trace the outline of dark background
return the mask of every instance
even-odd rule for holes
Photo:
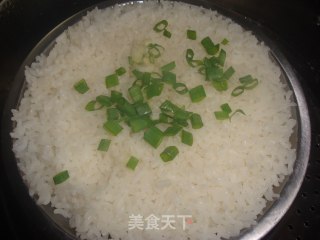
[[[320,234],[320,113],[320,4],[319,0],[215,0],[217,4],[246,16],[258,22],[266,29],[286,55],[298,75],[307,99],[311,115],[312,133],[312,150],[307,172],[301,189],[295,201],[289,211],[281,221],[264,239],[295,240],[320,240]],[[16,72],[27,55],[42,37],[62,21],[81,10],[101,1],[95,0],[0,0],[0,112],[2,110]],[[19,206],[13,191],[10,187],[10,175],[3,170],[2,159],[0,159],[0,221],[0,239],[52,239],[60,235],[55,234],[52,228],[28,215],[26,206]]]

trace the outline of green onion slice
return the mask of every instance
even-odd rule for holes
[[[215,89],[220,92],[222,91],[226,91],[228,88],[228,84],[226,80],[222,80],[224,81],[212,81],[212,84]]]
[[[218,63],[220,66],[224,66],[225,61],[226,57],[226,53],[225,50],[221,49],[219,53],[219,55],[217,59]]]
[[[144,102],[146,103],[139,103],[135,105],[135,108],[138,115],[141,116],[149,115],[153,112],[152,111],[148,103]]]
[[[218,120],[222,120],[229,119],[229,113],[222,111],[215,111],[214,114],[216,119]]]
[[[172,35],[170,31],[169,33],[169,31],[165,29],[163,32],[163,35],[168,38],[171,38]]]
[[[102,151],[107,152],[109,148],[111,141],[112,140],[106,139],[101,139],[97,149],[100,151]]]
[[[139,161],[139,159],[135,158],[137,157],[131,156],[126,165],[129,169],[134,170],[135,170],[136,167]]]
[[[134,118],[129,120],[129,124],[131,128],[132,131],[134,132],[138,132],[148,127],[149,125],[149,121],[145,120],[147,119],[141,118]]]
[[[78,93],[83,94],[89,90],[89,88],[85,80],[83,79],[81,79],[81,80],[77,82],[74,84],[74,88]]]
[[[86,106],[85,107],[86,110],[89,111],[93,111],[101,109],[103,106],[101,105],[97,107],[97,105],[96,107],[97,101],[95,100],[91,100],[93,101],[88,102]]]
[[[119,120],[120,118],[120,113],[118,109],[114,108],[108,108],[107,111],[107,120]]]
[[[62,183],[68,179],[69,178],[69,174],[68,170],[65,170],[57,174],[53,177],[54,184],[57,185]]]
[[[189,131],[182,130],[181,137],[181,142],[187,145],[192,146],[193,144],[193,137],[192,133],[188,132]]]
[[[113,103],[110,97],[108,96],[102,95],[100,95],[96,97],[96,101],[103,106],[108,107],[112,106],[113,104]]]
[[[167,136],[174,136],[180,132],[181,129],[182,131],[182,127],[178,125],[174,125],[176,124],[173,125],[169,127],[164,131],[164,135]]]
[[[194,55],[194,53],[192,49],[187,49],[186,54],[186,60],[188,64],[192,67],[195,67],[200,65],[204,63],[203,62],[199,60],[195,60],[193,59]]]
[[[220,80],[223,76],[223,69],[221,67],[217,66],[213,65],[215,66],[210,66],[206,67],[206,80],[209,81],[220,81]]]
[[[144,73],[138,70],[139,69],[134,69],[133,71],[132,69],[132,74],[138,79],[142,80],[143,78]]]
[[[160,70],[163,72],[169,72],[175,68],[176,66],[175,61],[173,61],[161,67]]]
[[[220,47],[219,44],[214,44],[210,37],[205,37],[205,38],[201,40],[201,43],[204,48],[205,48],[206,52],[210,55],[214,55],[218,52]]]
[[[153,30],[157,32],[161,32],[161,31],[165,30],[168,25],[168,21],[166,20],[162,20],[157,23],[156,24],[153,28]]]
[[[161,50],[165,50],[164,49],[161,45],[155,43],[152,43],[148,44],[148,49],[149,61],[152,63],[154,63],[155,59],[160,57],[161,55]]]
[[[191,40],[196,40],[197,39],[197,35],[196,31],[192,30],[187,30],[187,38]]]
[[[223,45],[227,45],[229,42],[229,40],[225,38],[221,41],[222,46]]]
[[[229,80],[231,77],[235,72],[234,68],[231,66],[224,72],[223,77],[225,80]]]
[[[241,95],[244,91],[244,86],[241,85],[241,86],[236,87],[231,93],[231,95],[235,97]]]
[[[123,129],[123,128],[119,123],[117,120],[108,120],[108,121],[104,123],[103,128],[111,133],[112,135],[117,136]]]
[[[169,146],[165,148],[163,152],[160,153],[160,155],[161,159],[165,162],[171,161],[178,155],[179,151],[177,147],[173,146]]]
[[[110,88],[118,85],[119,83],[118,75],[116,74],[112,74],[105,77],[105,83],[107,88]]]
[[[141,102],[144,100],[142,92],[140,87],[136,85],[133,86],[128,89],[129,94],[132,99],[134,103]]]
[[[250,75],[246,75],[246,76],[239,78],[240,83],[243,84],[252,83],[253,79],[254,80],[252,76]]]
[[[173,72],[168,72],[164,71],[162,77],[162,81],[168,84],[173,86],[176,82],[176,74],[172,73]]]
[[[198,129],[203,127],[203,124],[202,119],[200,115],[196,113],[193,113],[190,118],[191,124],[193,129]]]
[[[123,67],[119,67],[121,68],[116,69],[116,71],[115,71],[118,76],[121,76],[126,73],[126,69]]]
[[[249,90],[255,88],[258,84],[258,80],[257,79],[253,79],[252,82],[243,84],[244,89]]]
[[[228,103],[225,103],[220,106],[220,107],[222,111],[228,113],[226,114],[230,114],[232,111]]]
[[[161,130],[154,126],[152,127],[151,127],[147,130],[144,133],[144,140],[149,143],[149,144],[155,148],[157,148],[159,146],[163,139],[164,134],[163,133]]]
[[[199,102],[205,98],[206,96],[206,95],[203,85],[198,85],[200,86],[197,86],[189,90],[189,94],[192,102]]]
[[[175,83],[173,86],[174,90],[178,93],[182,95],[187,93],[188,92],[188,88],[187,88],[186,84],[182,83]]]
[[[145,88],[147,99],[149,99],[156,96],[160,96],[163,89],[163,83],[157,81],[153,81],[150,85]]]

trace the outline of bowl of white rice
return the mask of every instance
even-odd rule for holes
[[[12,185],[27,192],[23,200],[37,204],[35,211],[59,233],[62,239],[93,240],[118,239],[261,239],[280,221],[296,197],[304,176],[309,157],[310,145],[310,126],[307,105],[295,71],[261,25],[245,17],[220,7],[213,2],[196,0],[191,2],[164,1],[104,2],[76,14],[52,30],[31,52],[18,72],[8,100],[3,123],[6,127],[3,150],[15,177]]]

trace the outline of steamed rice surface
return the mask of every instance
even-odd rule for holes
[[[273,192],[273,186],[278,186],[285,176],[291,173],[296,154],[289,141],[296,123],[291,114],[291,109],[294,105],[291,99],[292,94],[280,80],[281,71],[268,57],[269,49],[250,32],[245,30],[237,24],[213,11],[181,3],[160,2],[146,2],[142,4],[132,4],[92,10],[81,21],[70,27],[56,39],[56,43],[48,56],[41,55],[25,72],[28,87],[18,109],[13,111],[13,121],[17,122],[11,138],[15,139],[13,149],[18,160],[18,164],[32,196],[37,196],[37,204],[52,204],[56,213],[67,217],[81,239],[107,239],[109,232],[114,239],[216,239],[238,235],[241,229],[251,226],[268,201],[278,196]],[[186,84],[189,89],[201,84],[205,87],[207,97],[199,103],[191,103],[189,95],[178,95],[166,85],[162,95],[148,101],[153,109],[158,109],[159,104],[168,99],[175,103],[201,115],[205,127],[197,130],[189,129],[194,135],[194,143],[192,147],[182,144],[179,136],[166,138],[156,150],[143,140],[143,132],[132,134],[127,126],[116,138],[112,136],[102,128],[105,118],[105,111],[87,112],[83,107],[98,95],[111,93],[105,87],[103,78],[122,66],[127,69],[127,73],[120,77],[120,85],[114,88],[126,94],[134,79],[129,70],[128,56],[138,47],[149,43],[158,43],[166,49],[153,67],[158,67],[175,60],[177,80]],[[198,60],[207,55],[199,41],[208,35],[217,43],[227,38],[230,42],[222,48],[227,52],[225,67],[232,66],[236,71],[229,81],[229,89],[225,92],[218,92],[193,68],[188,65],[185,59],[185,50],[192,47]],[[147,217],[152,214],[160,218],[164,215],[192,215],[192,219],[183,230],[181,221],[176,217],[175,229],[153,230],[128,230],[129,216],[133,214]],[[246,91],[238,97],[232,97],[230,93],[239,83],[238,78],[248,74],[260,79],[256,89]],[[218,121],[212,113],[219,110],[220,105],[226,102],[234,109],[242,109],[246,115],[236,114],[231,121]],[[165,163],[158,157],[165,147],[171,145],[178,146],[180,153],[172,162]],[[173,35],[170,39],[152,30],[155,24],[165,18],[169,23],[168,28]],[[91,89],[85,94],[81,95],[73,89],[73,84],[84,77]],[[68,170],[71,178],[59,185],[54,185],[52,177],[63,170]],[[113,140],[107,153],[96,150],[101,138]],[[134,172],[125,165],[131,155],[141,159]],[[196,30],[198,35],[197,41],[187,40],[186,29]],[[152,118],[157,118],[156,110]]]

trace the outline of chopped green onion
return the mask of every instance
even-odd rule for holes
[[[122,93],[114,90],[111,91],[111,96],[110,98],[113,103],[117,103],[122,97]]]
[[[136,158],[132,156],[131,156],[126,165],[129,169],[134,170],[135,170],[136,167],[139,161],[140,160]]]
[[[115,71],[118,76],[121,76],[126,73],[126,69],[123,67],[119,67],[121,68],[116,69],[116,71]]]
[[[173,122],[173,124],[177,124],[181,126],[186,127],[188,126],[188,123],[186,119],[174,119]]]
[[[137,118],[129,120],[129,124],[133,132],[138,132],[148,127],[149,125],[149,121],[145,120],[147,119],[141,118]]]
[[[244,111],[242,109],[238,109],[234,111],[230,116],[230,114],[232,111],[231,107],[227,104],[229,103],[225,103],[220,106],[220,107],[222,111],[218,111],[214,112],[214,114],[217,120],[223,120],[227,119],[231,120],[232,116],[233,116],[237,113],[243,113],[241,114],[245,115]]]
[[[188,90],[187,86],[183,83],[175,83],[173,86],[174,90],[178,93],[182,95],[187,93],[188,91]]]
[[[257,79],[253,79],[252,82],[248,83],[250,82],[243,84],[244,89],[249,90],[255,88],[258,84],[258,80]]]
[[[150,43],[149,45],[148,43],[148,47],[149,61],[152,63],[154,63],[154,59],[158,58],[161,56],[161,52],[160,49],[164,49],[161,45],[154,43]]]
[[[163,35],[168,38],[171,38],[171,34],[172,35],[170,31],[169,33],[169,31],[165,29],[163,32]]]
[[[112,106],[113,104],[113,103],[110,97],[108,96],[102,95],[100,95],[96,97],[96,101],[103,106],[108,107]]]
[[[144,72],[142,77],[143,85],[145,86],[150,85],[151,81],[151,73],[149,72]]]
[[[199,85],[199,86],[193,88],[189,90],[189,94],[192,102],[199,102],[205,98],[206,96],[206,95],[203,85]]]
[[[169,116],[163,113],[160,113],[159,115],[159,119],[157,121],[160,123],[169,123],[169,118],[170,120]]]
[[[153,112],[152,111],[148,103],[140,103],[135,106],[136,111],[139,116],[149,115]]]
[[[175,61],[173,61],[165,65],[160,68],[162,72],[169,72],[175,68],[176,66]]]
[[[215,111],[214,114],[216,119],[218,120],[222,120],[229,119],[229,113],[222,111]]]
[[[252,76],[250,75],[246,75],[246,76],[239,78],[240,83],[244,84],[251,83],[252,83],[253,79],[254,80]]]
[[[95,100],[91,100],[93,101],[88,102],[86,106],[85,107],[86,110],[89,111],[93,111],[101,109],[103,106],[99,105],[101,106],[97,107],[96,106],[97,101]]]
[[[157,32],[161,32],[161,31],[165,30],[168,25],[168,21],[166,20],[162,20],[158,22],[153,28],[153,30]]]
[[[219,55],[217,59],[218,63],[220,66],[224,66],[225,61],[226,57],[226,53],[225,50],[221,49],[219,53]]]
[[[117,136],[123,129],[123,128],[119,123],[117,120],[108,120],[108,121],[104,123],[103,128],[108,131],[115,136]]]
[[[129,94],[133,101],[133,102],[137,103],[135,102],[142,102],[144,98],[143,99],[143,95],[140,87],[135,85],[131,87],[128,90]]]
[[[107,152],[109,148],[111,141],[112,140],[106,139],[101,139],[99,145],[97,149],[100,151],[102,151]]]
[[[242,85],[237,87],[232,91],[231,95],[235,97],[241,95],[244,91],[244,85],[243,87]]]
[[[181,137],[181,142],[187,145],[192,146],[193,144],[193,137],[192,133],[188,132],[189,131],[182,130]]]
[[[226,80],[222,80],[224,81],[212,81],[212,84],[213,86],[216,90],[221,92],[222,91],[226,91],[228,88],[228,84]]]
[[[198,66],[202,64],[202,61],[198,60],[194,60],[193,57],[194,57],[194,53],[192,49],[187,49],[186,54],[186,60],[188,64],[192,67],[194,67]]]
[[[161,45],[156,43],[149,43],[148,46],[148,50],[151,51],[155,50],[156,51],[152,53],[155,54],[156,57],[160,57],[161,53],[160,49],[162,50],[166,49]]]
[[[171,161],[178,155],[179,151],[177,147],[173,146],[167,146],[169,147],[165,148],[163,152],[161,152],[160,156],[163,161],[166,162]]]
[[[78,92],[82,94],[83,94],[89,90],[89,88],[85,80],[83,79],[81,79],[81,80],[74,84],[74,89]]]
[[[209,81],[218,81],[222,78],[223,74],[223,69],[221,67],[217,66],[209,66],[211,67],[206,67],[206,80]]]
[[[145,88],[146,92],[147,99],[149,99],[156,96],[160,96],[161,93],[163,89],[163,83],[157,81],[153,81],[150,85]]]
[[[133,75],[138,79],[141,79],[142,81],[144,73],[138,70],[139,69],[135,69],[133,70],[132,71]]]
[[[69,178],[69,174],[68,170],[65,170],[57,174],[53,177],[54,184],[56,185],[60,184],[65,181]]]
[[[119,83],[118,75],[116,74],[112,74],[105,77],[105,83],[107,88],[110,88],[118,85]]]
[[[200,115],[196,113],[193,113],[190,118],[191,124],[193,129],[198,129],[202,127],[203,127],[203,123]]]
[[[176,82],[176,74],[172,73],[173,72],[168,72],[164,71],[163,73],[162,80],[166,83],[173,86]]]
[[[107,120],[119,120],[120,118],[120,113],[118,109],[114,108],[108,108],[107,111]]]
[[[206,52],[210,55],[214,55],[218,52],[220,47],[219,44],[215,45],[211,39],[210,37],[205,37],[205,38],[201,40],[201,43],[204,48],[205,48]]]
[[[181,126],[177,125],[173,125],[169,127],[164,131],[164,135],[167,136],[174,136],[179,133],[182,128]]]
[[[229,43],[229,40],[225,38],[221,41],[221,44],[226,45]]]
[[[220,107],[222,111],[227,113],[228,114],[232,112],[232,111],[228,103],[225,103],[220,106]]]
[[[229,80],[231,77],[235,72],[234,68],[231,66],[224,72],[223,77],[225,80]]]
[[[125,98],[123,98],[119,100],[116,106],[118,110],[120,110],[121,113],[126,115],[130,117],[135,116],[137,114],[134,105],[129,103]]]
[[[159,129],[157,127],[153,126],[154,127],[151,127],[147,130],[145,131],[144,136],[144,140],[149,143],[149,144],[155,148],[157,148],[159,146],[163,139],[163,132]]]
[[[191,40],[196,40],[197,38],[197,36],[196,31],[192,30],[187,30],[187,38]]]
[[[181,108],[180,108],[168,100],[165,100],[160,106],[160,108],[162,112],[170,117],[177,119],[181,119],[185,120],[189,119],[189,118],[192,113],[188,112]]]

